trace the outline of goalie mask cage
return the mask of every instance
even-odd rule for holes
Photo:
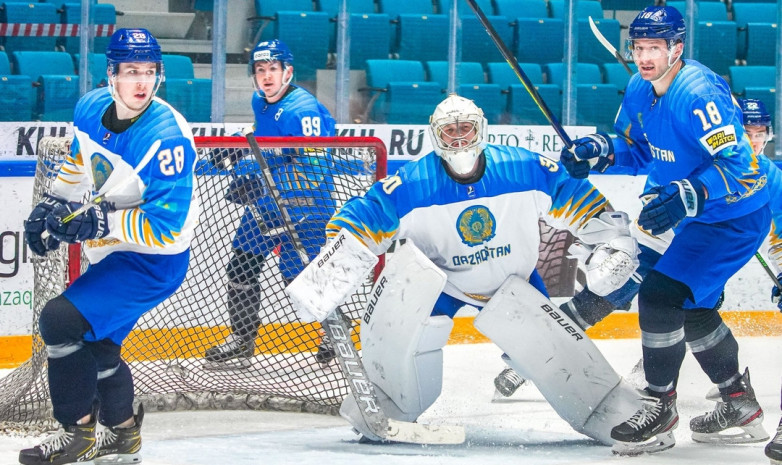
[[[238,137],[196,138],[198,160],[196,174],[201,207],[200,221],[191,250],[190,268],[181,288],[161,305],[144,315],[123,344],[123,357],[134,375],[136,402],[144,402],[147,411],[211,409],[251,409],[301,411],[334,414],[349,389],[336,361],[321,366],[315,359],[319,325],[299,323],[283,290],[284,284],[274,252],[268,257],[261,277],[262,289],[258,314],[262,318],[250,367],[209,367],[204,360],[204,350],[223,342],[232,330],[226,304],[226,267],[232,255],[232,240],[244,208],[223,198],[229,183],[238,173],[247,174],[259,169],[249,152],[246,139]],[[46,350],[38,332],[38,318],[45,303],[62,292],[86,265],[77,246],[63,246],[44,257],[33,257],[34,283],[32,357],[0,381],[0,431],[15,433],[36,433],[57,427],[52,419],[46,371]],[[335,208],[351,197],[362,193],[386,174],[386,150],[381,140],[374,138],[336,138],[257,138],[260,147],[267,158],[305,150],[308,156],[328,154],[332,161],[332,181],[321,194],[332,197]],[[553,230],[541,221],[541,243],[538,269],[552,296],[573,296],[576,270],[574,262],[566,257],[572,237],[568,232]],[[32,205],[36,205],[44,192],[48,192],[62,163],[69,152],[70,138],[45,137],[40,140]],[[371,276],[341,309],[357,324],[371,288]],[[218,170],[208,161],[216,156],[233,154],[243,149],[245,158],[229,170]],[[322,235],[305,233],[302,241],[323,241]],[[354,342],[360,337],[354,330]]]
[[[232,240],[245,208],[224,199],[228,184],[238,175],[251,175],[259,169],[244,137],[196,137],[197,154],[196,179],[201,205],[200,221],[191,250],[190,266],[183,285],[164,302],[144,315],[123,344],[122,356],[133,372],[137,402],[143,402],[147,411],[198,409],[262,409],[303,411],[336,414],[340,402],[348,392],[348,386],[335,360],[323,366],[314,359],[321,325],[300,323],[284,291],[285,282],[279,268],[279,246],[267,256],[260,280],[262,292],[257,314],[261,320],[251,366],[210,366],[203,358],[205,350],[223,342],[231,332],[231,322],[226,306],[227,283],[226,268],[233,254]],[[53,428],[46,370],[47,353],[38,330],[38,318],[45,303],[62,292],[87,264],[76,246],[63,245],[57,250],[34,259],[33,356],[0,381],[0,431],[35,433]],[[267,160],[295,157],[296,161],[329,159],[329,182],[321,183],[310,192],[314,198],[328,198],[334,209],[353,196],[363,194],[376,180],[386,176],[386,150],[381,140],[369,137],[334,137],[324,138],[287,137],[283,138],[256,138]],[[46,137],[40,140],[34,186],[33,205],[48,191],[69,150],[70,138]],[[342,307],[347,316],[357,321],[371,287],[371,277]],[[211,162],[223,155],[236,157],[238,152],[243,158],[228,169],[217,169]],[[299,232],[302,242],[325,243],[323,228],[319,232]],[[296,167],[299,173],[318,172],[300,164]]]

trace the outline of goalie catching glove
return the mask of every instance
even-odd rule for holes
[[[579,266],[586,276],[588,288],[597,295],[605,296],[623,286],[631,277],[640,263],[638,259],[639,250],[637,242],[631,235],[629,230],[630,220],[625,212],[603,212],[597,217],[591,219],[579,229],[577,235],[580,241],[571,245],[568,251],[572,257],[579,260]]]

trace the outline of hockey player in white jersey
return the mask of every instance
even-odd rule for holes
[[[154,95],[164,78],[161,50],[155,38],[145,29],[118,29],[112,36],[106,52],[108,87],[91,91],[76,102],[71,150],[49,192],[24,223],[25,237],[33,253],[43,256],[63,243],[81,243],[91,266],[62,293],[45,304],[38,323],[48,354],[48,379],[54,418],[62,425],[59,431],[40,445],[20,451],[19,463],[59,465],[79,462],[112,463],[140,463],[142,406],[133,412],[134,387],[130,369],[120,356],[122,343],[140,317],[175,292],[184,279],[188,267],[189,250],[199,212],[194,175],[196,157],[192,133],[183,116]],[[92,199],[89,210],[82,208],[85,195]],[[106,427],[96,438],[96,426],[99,422]]]
[[[543,295],[545,290],[532,287],[540,240],[538,220],[577,234],[592,251],[589,278],[593,287],[607,293],[625,283],[637,265],[637,243],[629,236],[627,215],[620,212],[607,212],[608,202],[591,183],[569,177],[559,163],[522,148],[486,144],[487,124],[482,111],[470,100],[452,94],[438,105],[430,119],[429,131],[435,151],[406,164],[395,174],[376,183],[366,195],[349,200],[330,220],[326,235],[340,245],[345,235],[354,237],[368,255],[384,253],[395,240],[407,241],[393,253],[376,286],[361,323],[362,358],[382,410],[391,420],[414,421],[440,396],[442,377],[442,349],[453,326],[452,317],[465,304],[481,309],[474,325],[508,354],[510,365],[533,379],[556,411],[578,431],[609,445],[611,423],[639,407],[637,392],[619,378],[589,339]],[[331,311],[322,298],[306,300],[300,293],[344,277],[352,265],[334,271],[338,276],[316,277],[321,263],[335,258],[318,256],[287,290],[303,321],[321,321]],[[344,400],[340,412],[366,440],[383,440],[366,425],[356,398],[351,395]]]

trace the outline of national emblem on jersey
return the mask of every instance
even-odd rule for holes
[[[457,219],[457,229],[461,238],[463,243],[471,247],[480,245],[492,239],[496,233],[496,219],[486,206],[475,205],[468,208],[461,213]]]
[[[105,156],[99,152],[95,152],[90,157],[90,161],[96,190],[99,191],[105,183],[113,171],[113,166]]]

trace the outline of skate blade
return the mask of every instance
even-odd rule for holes
[[[94,459],[94,464],[97,465],[122,464],[138,464],[142,463],[142,459],[140,453],[136,453],[134,454],[113,454],[107,455]]]
[[[771,465],[782,465],[782,460],[777,460],[769,458],[770,464]]]
[[[623,442],[617,441],[612,447],[612,454],[620,456],[638,456],[644,454],[651,454],[667,450],[675,446],[675,439],[673,433],[673,429],[642,442]]]
[[[749,425],[742,427],[732,427],[716,433],[701,433],[693,432],[692,437],[693,441],[701,443],[728,444],[747,444],[767,441],[770,437],[761,423],[754,424],[750,423]]]
[[[222,371],[245,370],[251,367],[253,363],[253,359],[242,358],[240,359],[232,359],[221,362],[209,361],[204,360],[203,368],[212,371]]]

